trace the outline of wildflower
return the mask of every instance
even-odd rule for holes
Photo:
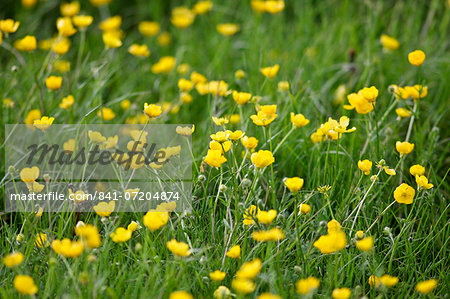
[[[372,163],[372,162],[366,159],[362,161],[360,159],[358,162],[358,168],[363,171],[365,175],[369,175],[371,171]]]
[[[240,69],[235,72],[235,77],[237,80],[241,80],[241,79],[245,78],[246,74],[243,70]]]
[[[190,69],[190,65],[186,63],[184,63],[180,64],[177,68],[177,73],[181,74],[185,74],[188,73]]]
[[[177,126],[176,129],[176,133],[183,136],[187,137],[191,136],[195,129],[195,125],[193,125],[191,129],[191,127],[185,127]]]
[[[293,177],[291,178],[287,178],[284,183],[289,190],[294,194],[296,193],[303,187],[304,183],[304,179],[297,177]]]
[[[417,101],[418,99],[426,97],[428,94],[428,87],[426,86],[419,85],[416,85],[412,86],[405,86],[404,88],[404,92],[405,96],[409,97],[409,96],[413,98],[413,100]]]
[[[368,280],[368,282],[371,287],[375,287],[379,285],[380,284],[380,280],[379,277],[372,275],[371,275]]]
[[[247,294],[251,293],[255,290],[256,286],[254,282],[251,280],[250,279],[236,278],[237,279],[233,279],[231,284],[233,289],[234,289],[239,293],[243,294]]]
[[[53,52],[54,52],[59,55],[63,55],[63,54],[67,53],[71,45],[71,43],[69,39],[67,38],[63,38],[62,40],[57,43],[53,44],[52,48]]]
[[[195,14],[200,15],[204,14],[212,9],[213,5],[213,2],[211,1],[200,1],[196,3],[195,3],[192,10]]]
[[[73,16],[72,20],[74,25],[81,29],[84,29],[88,27],[93,21],[93,17],[88,15],[76,15],[78,16]]]
[[[189,293],[185,291],[179,290],[181,291],[176,291],[171,293],[169,297],[169,299],[194,299],[194,297]]]
[[[281,299],[281,296],[273,294],[268,292],[265,292],[261,294],[255,299]]]
[[[121,46],[122,46],[122,42],[119,37],[114,33],[109,31],[104,33],[103,32],[102,39],[104,43],[107,48],[117,48]]]
[[[294,128],[300,128],[306,126],[310,122],[309,120],[305,118],[303,114],[295,114],[292,112],[291,111],[290,117],[291,123],[292,123]]]
[[[356,239],[361,240],[364,238],[364,232],[361,230],[360,230],[356,232],[355,235]]]
[[[33,278],[31,276],[27,275],[16,275],[14,279],[14,286],[19,293],[26,295],[33,295],[37,293],[38,292],[38,288],[34,282]]]
[[[104,20],[99,24],[99,28],[104,32],[110,32],[118,30],[120,28],[122,21],[122,17],[118,15],[111,17]]]
[[[258,139],[254,138],[256,137],[251,137],[245,136],[241,138],[241,141],[244,147],[248,149],[253,149],[257,147],[258,143]]]
[[[325,186],[319,186],[317,189],[319,193],[324,194],[325,198],[329,197],[328,196],[327,192],[332,188],[332,187],[328,185],[323,185]]]
[[[28,183],[34,182],[39,176],[39,172],[40,172],[39,168],[36,166],[29,168],[23,168],[20,173],[20,177],[23,182]]]
[[[63,16],[66,17],[70,17],[74,16],[79,13],[80,7],[80,3],[77,1],[73,1],[75,2],[67,3],[62,3],[60,7],[60,11]]]
[[[161,115],[162,111],[162,110],[161,106],[153,104],[148,105],[150,104],[145,103],[144,106],[144,110],[145,116],[146,114],[149,119],[155,118]]]
[[[221,80],[219,81],[210,81],[207,85],[207,92],[215,96],[224,96],[228,91],[228,85],[225,81]],[[199,85],[196,86],[196,87],[197,88]]]
[[[15,42],[14,46],[20,51],[25,51],[30,52],[36,49],[37,45],[36,37],[28,35],[23,38]]]
[[[101,240],[97,227],[89,224],[87,225],[77,225],[75,229],[75,231],[76,235],[80,237],[89,248],[97,248],[101,245]]]
[[[225,36],[231,36],[233,35],[240,30],[240,26],[236,24],[229,23],[226,23],[222,24],[218,24],[217,27],[217,31],[221,34]]]
[[[340,232],[341,230],[341,226],[339,222],[334,219],[333,219],[327,223],[327,227],[328,233],[335,232]]]
[[[66,238],[62,240],[56,240],[52,241],[51,246],[56,253],[65,257],[75,258],[81,255],[84,249],[84,246],[82,241],[72,241]]]
[[[187,92],[191,90],[194,84],[193,83],[193,82],[183,78],[180,78],[178,82],[178,86],[181,92]]]
[[[216,299],[230,299],[231,297],[231,292],[227,287],[223,286],[219,286],[214,292],[213,294],[213,298]]]
[[[336,105],[343,103],[345,100],[347,92],[347,89],[345,85],[343,84],[342,84],[338,86],[338,87],[335,91],[335,95],[333,100],[333,104]]]
[[[332,294],[332,298],[335,299],[347,299],[349,298],[351,294],[351,290],[347,288],[337,288],[333,290]]]
[[[344,105],[344,108],[348,110],[356,109],[356,112],[360,114],[366,114],[370,112],[374,109],[374,105],[363,97],[360,93],[352,93],[347,96],[350,105]]]
[[[15,102],[10,98],[5,98],[4,100],[3,98],[3,103],[4,107],[9,108],[13,108],[15,106]]]
[[[268,114],[263,111],[258,111],[256,115],[251,115],[251,117],[250,117],[255,125],[262,126],[266,126],[270,124],[278,115],[274,113]]]
[[[396,141],[396,148],[397,152],[398,152],[402,155],[406,155],[410,153],[411,153],[414,148],[414,144],[405,141],[405,142]]]
[[[45,83],[48,89],[53,90],[57,90],[61,87],[63,79],[62,77],[58,76],[49,76],[45,81]]]
[[[245,262],[236,273],[236,277],[242,279],[252,279],[256,277],[259,273],[261,270],[262,266],[262,262],[259,258],[253,259],[255,260]]]
[[[138,222],[134,221],[133,221],[127,226],[127,230],[134,232],[135,231],[141,228]]]
[[[160,30],[160,25],[156,22],[147,21],[143,21],[139,23],[138,28],[139,32],[143,35],[149,37],[151,37],[157,35]]]
[[[266,1],[260,0],[251,0],[251,6],[254,11],[260,13],[264,13],[266,10]]]
[[[184,92],[180,94],[180,99],[183,103],[188,104],[192,103],[193,99],[192,95],[191,95],[188,93]]]
[[[170,45],[172,40],[171,34],[168,32],[163,32],[158,36],[157,41],[160,46],[166,47]]]
[[[34,121],[33,126],[43,131],[48,129],[52,124],[54,120],[54,118],[52,117],[43,116],[41,119],[35,120]]]
[[[47,234],[43,233],[38,233],[36,236],[35,240],[34,245],[40,248],[47,247],[49,246]]]
[[[232,247],[226,252],[226,256],[231,258],[238,259],[239,259],[241,254],[241,250],[240,245],[236,245]]]
[[[3,262],[7,267],[11,268],[21,264],[24,258],[24,256],[22,253],[18,252],[14,252],[7,255],[3,258]]]
[[[243,105],[245,104],[251,99],[252,95],[249,93],[243,92],[233,91],[232,96],[235,102],[239,105]]]
[[[219,167],[228,160],[222,155],[222,150],[215,150],[209,149],[207,153],[207,155],[204,159],[204,160],[209,166],[214,167]]]
[[[216,271],[209,273],[210,278],[215,281],[221,281],[225,278],[226,274],[226,273],[219,270],[216,270]]]
[[[416,50],[411,52],[408,54],[408,60],[412,65],[417,66],[418,66],[422,65],[425,60],[426,56],[424,52],[420,50]]]
[[[398,283],[399,279],[396,277],[391,276],[387,274],[385,274],[379,278],[380,283],[386,287],[389,288],[396,285]]]
[[[37,183],[38,182],[31,182],[33,183],[28,183],[27,186],[28,190],[32,193],[40,193],[43,189],[45,186],[45,185]]]
[[[373,247],[373,242],[374,244],[373,238],[374,237],[371,236],[367,237],[358,241],[357,240],[356,246],[359,250],[364,251],[368,251],[372,249]]]
[[[285,235],[281,229],[275,227],[269,230],[265,231],[256,231],[252,233],[252,238],[257,241],[259,242],[278,241],[284,239]]]
[[[374,86],[372,86],[368,88],[363,88],[361,91],[361,95],[369,102],[375,102],[377,97],[378,97],[378,89]]]
[[[425,176],[421,175],[417,175],[416,178],[416,182],[419,188],[428,189],[434,188],[433,187],[434,185],[428,182],[428,180]]]
[[[400,44],[397,39],[396,39],[385,34],[382,34],[380,38],[380,41],[384,49],[389,50],[397,50],[400,46]]]
[[[395,199],[398,203],[411,204],[415,195],[415,191],[412,187],[405,183],[403,183],[395,189],[394,193],[394,197]]]
[[[169,219],[169,213],[166,211],[162,211],[150,210],[144,215],[143,220],[144,225],[151,231],[155,231],[160,228],[167,224],[167,223]]]
[[[98,143],[102,143],[106,142],[107,139],[99,132],[94,131],[90,130],[88,132],[88,136],[91,141]]]
[[[115,114],[113,110],[111,108],[107,107],[103,107],[97,112],[97,116],[107,121],[111,120],[115,118]]]
[[[307,214],[310,213],[311,209],[310,205],[306,204],[307,203],[303,203],[301,204],[300,204],[299,208],[299,212],[303,214]]]
[[[395,110],[396,114],[401,118],[407,118],[411,116],[411,111],[408,110],[404,108],[398,108],[396,109]]]
[[[65,73],[69,71],[70,69],[70,62],[66,60],[56,60],[53,65],[54,69],[59,72],[61,73]]]
[[[436,287],[438,283],[439,282],[435,279],[429,279],[431,280],[427,280],[419,282],[415,287],[415,290],[420,293],[425,294],[427,294],[433,291]]]
[[[162,73],[167,74],[171,72],[175,66],[176,61],[174,57],[170,56],[163,56],[158,62],[153,65],[152,64],[151,71],[155,74],[160,74]]]
[[[260,211],[261,210],[254,205],[251,205],[250,207],[246,209],[243,215],[243,224],[246,225],[251,225],[255,223],[254,220],[256,217],[256,216]]]
[[[75,34],[77,30],[73,27],[72,21],[71,18],[67,17],[57,18],[57,22],[56,24],[59,34],[65,37],[71,36],[71,35]]]
[[[256,213],[256,218],[257,218],[259,223],[266,224],[271,224],[277,215],[277,211],[272,209],[268,211],[258,211],[257,215]]]
[[[92,208],[94,209],[94,210],[97,214],[98,215],[102,217],[107,217],[111,215],[115,208],[115,201],[111,201],[107,202],[101,202]]]
[[[229,134],[228,138],[235,141],[240,139],[246,134],[240,130],[235,130],[237,131],[227,131]]]
[[[166,243],[168,249],[175,255],[179,257],[185,257],[190,255],[191,253],[191,251],[189,249],[189,245],[183,242],[179,242],[175,239],[172,239]]]
[[[7,34],[16,32],[21,22],[15,21],[12,19],[6,19],[4,20],[0,20],[0,31],[1,31]]]
[[[420,176],[424,174],[425,172],[425,168],[422,166],[418,164],[411,166],[409,170],[411,175],[416,176]]]
[[[188,27],[194,22],[195,18],[195,14],[189,9],[185,7],[177,7],[172,10],[171,23],[180,29],[184,29]]]
[[[396,173],[395,169],[392,169],[386,166],[384,166],[383,169],[385,172],[387,174],[391,176],[392,176],[396,175]]]
[[[300,280],[296,282],[296,289],[297,293],[302,295],[306,295],[311,292],[311,291],[316,289],[320,286],[320,282],[319,279],[316,278],[312,276],[304,279],[300,279]]]
[[[279,64],[275,64],[274,66],[270,66],[262,68],[260,70],[264,77],[270,78],[274,78],[278,72],[280,67]]]
[[[110,234],[110,236],[115,243],[122,243],[127,241],[131,238],[132,234],[132,231],[130,231],[122,227],[118,227],[115,231]]]
[[[327,235],[324,235],[319,238],[313,245],[318,249],[324,254],[328,254],[336,252],[341,250],[345,247],[347,243],[345,233],[341,231],[336,231],[338,232],[333,231],[331,232],[329,231]]]
[[[148,57],[150,54],[150,52],[146,44],[139,45],[137,44],[133,44],[128,48],[128,52],[133,55],[139,57]]]
[[[257,152],[252,154],[251,156],[251,160],[255,167],[259,168],[263,168],[272,164],[275,160],[271,151],[265,150],[261,150]]]
[[[270,13],[273,14],[277,14],[282,11],[285,7],[285,4],[283,0],[269,0],[265,2],[265,10]]]

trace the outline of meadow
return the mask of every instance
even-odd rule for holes
[[[5,203],[5,185],[14,179],[31,193],[46,192],[51,179],[44,169],[19,169],[7,163],[5,124],[27,124],[31,130],[44,131],[57,124],[166,124],[179,125],[175,133],[192,139],[192,208],[180,211],[167,204],[145,212],[122,212],[107,204],[90,212],[0,212],[0,298],[277,298],[448,298],[450,277],[448,208],[450,157],[449,109],[450,95],[450,2],[441,0],[356,1],[342,0],[151,1],[85,0],[67,3],[54,0],[11,0],[0,3],[0,84],[2,169],[0,205]],[[100,139],[101,145],[114,148],[117,141]],[[87,191],[66,189],[67,195]]]

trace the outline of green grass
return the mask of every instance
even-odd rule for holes
[[[81,33],[73,35],[71,49],[62,58],[71,61],[71,71],[64,75],[63,87],[54,93],[46,89],[44,80],[52,72],[53,57],[41,50],[13,55],[8,49],[12,41],[31,33],[41,40],[56,34],[55,22],[59,14],[58,1],[45,1],[28,11],[12,0],[0,14],[0,19],[11,17],[21,22],[19,29],[0,45],[0,97],[15,100],[15,108],[2,107],[2,150],[4,146],[4,123],[23,123],[30,109],[41,109],[40,96],[44,102],[45,115],[55,117],[55,123],[124,123],[128,117],[141,114],[144,103],[178,102],[179,92],[176,81],[183,76],[174,71],[167,75],[154,75],[149,68],[162,56],[174,55],[178,64],[187,63],[210,80],[225,80],[231,88],[261,96],[261,104],[278,104],[278,117],[269,127],[273,148],[278,145],[291,128],[289,112],[302,113],[311,121],[309,125],[295,130],[281,145],[275,155],[275,162],[258,178],[249,160],[238,174],[225,163],[220,170],[204,165],[204,180],[199,178],[194,166],[193,209],[191,214],[172,213],[168,225],[155,232],[140,228],[126,244],[115,244],[108,235],[119,226],[126,226],[133,220],[142,222],[143,213],[114,213],[105,221],[93,213],[82,213],[79,219],[97,226],[102,237],[102,246],[92,252],[98,259],[88,263],[88,252],[75,259],[60,258],[51,248],[36,248],[33,240],[37,232],[46,232],[50,239],[72,238],[77,219],[74,213],[46,213],[40,218],[24,213],[1,213],[0,235],[1,257],[15,250],[25,254],[25,261],[14,270],[0,265],[0,298],[19,297],[13,285],[14,274],[30,274],[36,282],[40,297],[97,298],[165,298],[175,290],[186,290],[198,298],[210,298],[219,285],[231,286],[231,280],[243,262],[258,257],[263,261],[262,271],[255,280],[257,288],[249,298],[267,291],[288,298],[296,297],[295,282],[310,275],[319,278],[322,283],[313,297],[328,298],[335,287],[351,288],[353,297],[409,298],[420,297],[413,289],[418,281],[434,278],[439,280],[439,285],[430,297],[447,298],[449,277],[448,173],[449,169],[449,34],[450,10],[444,1],[286,1],[286,9],[279,15],[255,14],[247,1],[216,2],[212,11],[197,17],[193,25],[182,31],[170,24],[170,10],[182,2],[134,1],[129,4],[114,1],[109,8],[100,11],[85,1],[81,2],[82,11],[94,16],[94,24],[89,27],[80,65],[77,69]],[[199,167],[208,149],[209,135],[219,129],[210,118],[240,112],[231,97],[201,96],[193,89],[194,103],[181,105],[179,113],[158,118],[156,123],[195,124],[196,130],[192,137],[195,162]],[[412,106],[411,101],[396,101],[388,90],[389,85],[414,85],[420,73],[423,84],[429,88],[428,96],[421,100],[410,138],[416,147],[401,163],[394,142],[405,140],[410,118],[399,120],[392,107]],[[264,210],[275,209],[279,214],[272,225],[281,228],[287,236],[281,242],[257,243],[250,235],[262,225],[242,226],[242,214],[252,203]],[[374,84],[379,90],[375,111],[364,116],[343,109],[343,104],[333,105],[335,89],[344,83],[350,93]],[[403,182],[416,187],[408,168],[421,163],[435,188],[418,193],[412,205],[394,204],[381,215],[382,211],[394,201],[393,190]],[[343,136],[340,140],[313,144],[309,137],[329,117],[337,118],[347,115],[356,131]],[[326,232],[326,223],[334,217],[347,235],[348,246],[337,254],[323,255],[312,244]],[[122,28],[126,34],[121,48],[105,50],[97,24],[106,16],[116,14],[123,16]],[[259,139],[257,150],[271,148],[262,128],[254,125],[249,118],[255,111],[253,103],[242,107],[241,124],[226,126],[233,130],[240,129]],[[155,38],[141,37],[136,24],[147,19],[158,21],[174,37],[170,47],[160,47]],[[382,172],[375,184],[356,167],[359,159],[369,159],[374,162],[372,174],[378,173],[374,163],[383,159],[392,168],[397,167],[397,176],[390,177]],[[362,253],[354,246],[355,230],[366,230],[374,223],[367,235],[375,236],[374,252]],[[193,250],[191,257],[176,259],[167,249],[166,242],[172,238],[187,242]],[[369,275],[397,275],[400,283],[389,289],[372,289],[368,284]],[[234,21],[242,26],[240,32],[228,39],[216,32],[216,24]],[[302,189],[295,197],[284,187],[283,178],[298,176],[306,181]],[[151,51],[150,58],[139,59],[126,52],[131,43],[146,43]],[[378,38],[384,33],[396,37],[402,46],[396,51],[384,52]],[[409,64],[406,54],[415,49],[422,49],[428,57],[420,69]],[[275,78],[265,80],[258,69],[277,63],[282,67]],[[242,246],[242,260],[224,259],[225,252],[235,243]],[[99,106],[111,107],[117,115],[111,122],[96,117]],[[75,97],[75,104],[67,111],[58,107],[60,100],[69,93]],[[208,274],[217,268],[228,274],[221,283],[212,282]],[[241,163],[242,146],[238,142],[226,156]],[[297,215],[298,204],[306,201],[312,206],[310,215]],[[291,93],[277,91],[277,81],[290,81]],[[248,76],[236,82],[233,72],[242,68]],[[123,111],[119,105],[124,98],[133,102],[129,110]],[[325,185],[332,186],[326,196],[316,189]],[[26,236],[21,244],[15,241],[19,231]],[[356,219],[355,210],[364,196],[364,202]],[[251,187],[242,186],[243,177],[253,182]],[[386,114],[377,131],[373,125]],[[5,177],[9,165],[5,165],[0,177]],[[228,188],[219,192],[219,181]]]

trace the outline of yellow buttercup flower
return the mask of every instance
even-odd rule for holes
[[[305,126],[311,122],[307,119],[305,117],[303,114],[295,114],[292,112],[291,111],[290,116],[291,124],[292,122],[294,128],[300,128]]]
[[[372,86],[368,88],[367,87],[362,89],[361,91],[361,95],[369,102],[375,102],[378,95],[379,94],[378,89],[374,86]]]
[[[283,239],[284,239],[285,235],[282,230],[276,227],[266,231],[256,231],[251,234],[252,238],[257,241],[260,242],[279,241]]]
[[[98,117],[103,119],[107,121],[111,120],[115,118],[115,114],[113,110],[111,108],[107,107],[102,107],[97,113],[97,115]]]
[[[107,48],[117,48],[121,46],[122,46],[122,42],[119,36],[117,34],[108,31],[104,33],[103,32],[102,39],[104,43]]]
[[[235,74],[235,78],[238,80],[240,80],[246,77],[246,73],[242,70],[240,69],[236,71]]]
[[[213,140],[219,142],[224,142],[229,140],[229,138],[231,131],[219,131],[214,134],[211,134],[210,137]]]
[[[256,137],[251,137],[245,136],[241,138],[241,142],[244,147],[251,150],[252,149],[256,148],[258,144],[258,139],[254,138]]]
[[[398,282],[400,280],[396,277],[391,276],[387,274],[385,274],[379,278],[380,283],[386,287],[391,288],[389,287],[395,286]]]
[[[29,191],[29,192],[34,193],[40,193],[43,189],[45,186],[45,185],[37,183],[38,182],[34,182],[30,183],[27,183],[27,187]]]
[[[176,62],[175,58],[171,56],[164,56],[166,57],[162,57],[158,62],[153,65],[152,64],[151,71],[155,74],[159,74],[164,73],[162,74],[167,74],[171,72],[175,66]]]
[[[36,49],[37,45],[36,37],[28,35],[23,38],[19,40],[17,40],[14,44],[15,48],[16,48],[20,51],[25,51],[30,52]]]
[[[304,179],[297,177],[293,177],[291,178],[287,178],[284,183],[285,185],[289,190],[291,192],[294,194],[296,193],[303,187],[304,183]]]
[[[5,265],[6,266],[10,268],[21,264],[24,258],[24,256],[22,253],[18,252],[14,252],[7,255],[3,258],[3,262]]]
[[[380,280],[379,277],[372,275],[371,275],[368,280],[369,285],[372,287],[376,287],[380,284]]]
[[[180,29],[184,29],[188,27],[194,22],[195,18],[195,13],[194,13],[189,9],[185,7],[177,7],[172,10],[171,23]]]
[[[277,215],[277,211],[272,209],[268,211],[258,211],[256,215],[256,219],[257,218],[259,223],[266,224],[266,225],[271,224]]]
[[[67,53],[71,45],[71,43],[69,39],[67,38],[63,38],[62,40],[57,43],[53,44],[52,49],[52,51],[59,55],[63,55],[63,54]]]
[[[162,111],[162,107],[158,105],[152,104],[148,105],[150,104],[145,103],[144,106],[144,112],[147,117],[151,119],[155,118],[161,115]]]
[[[256,286],[254,282],[251,280],[250,279],[236,278],[237,279],[233,279],[231,285],[234,290],[236,290],[236,292],[243,294],[247,294],[251,293],[255,290]]]
[[[172,239],[166,243],[167,248],[175,255],[179,257],[185,257],[190,255],[191,253],[190,248],[189,250],[189,245],[183,242],[179,242],[175,239]]]
[[[12,19],[6,19],[4,20],[0,20],[0,31],[1,31],[7,34],[16,32],[21,22],[15,21]]]
[[[237,131],[226,131],[229,133],[228,138],[235,141],[240,139],[246,134],[240,130],[235,130]]]
[[[419,85],[415,85],[413,86],[405,86],[403,90],[405,96],[409,97],[409,96],[413,98],[413,100],[417,101],[418,99],[426,97],[428,94],[428,87],[426,86]]]
[[[415,195],[415,191],[412,187],[405,183],[402,183],[401,185],[396,188],[394,192],[394,196],[395,200],[399,203],[410,204],[412,203]]]
[[[417,175],[416,178],[416,182],[418,186],[419,187],[423,189],[429,189],[433,188],[434,185],[428,182],[428,178],[422,175]]]
[[[215,150],[209,149],[205,158],[204,159],[204,160],[209,166],[214,167],[222,167],[220,166],[228,160],[223,156],[222,150]]]
[[[78,16],[73,16],[72,19],[74,25],[81,29],[83,29],[89,26],[93,21],[93,17],[88,15],[76,15]]]
[[[33,278],[31,276],[27,275],[16,275],[14,279],[14,286],[19,293],[26,295],[33,295],[37,293],[38,292],[38,288],[34,282]]]
[[[34,245],[40,248],[48,247],[49,246],[47,234],[43,233],[38,233],[36,236],[35,240]]]
[[[271,151],[265,150],[261,150],[257,152],[252,154],[251,156],[251,160],[255,167],[259,168],[263,168],[270,165],[270,164],[274,163],[275,159]]]
[[[157,37],[157,41],[160,46],[166,47],[170,45],[172,41],[172,37],[170,33],[168,32],[163,32]]]
[[[300,279],[300,280],[296,282],[296,290],[298,294],[306,295],[313,290],[317,289],[320,285],[320,283],[319,279],[316,278],[312,276],[304,279]]]
[[[407,141],[403,142],[397,141],[396,144],[396,148],[397,152],[401,154],[401,155],[405,155],[411,153],[414,148],[414,144],[413,143],[405,142]]]
[[[207,82],[207,78],[203,75],[195,71],[191,73],[190,78],[191,81],[195,83],[194,84],[202,83],[206,83]]]
[[[41,119],[35,120],[34,121],[33,126],[43,131],[48,129],[52,124],[54,120],[54,118],[52,117],[43,116]]]
[[[63,16],[66,17],[70,17],[74,16],[78,14],[80,10],[80,3],[77,1],[73,1],[75,2],[67,3],[62,3],[60,7],[60,11]]]
[[[282,297],[278,295],[267,292],[265,292],[261,294],[255,299],[281,299]]]
[[[266,11],[272,14],[277,14],[281,12],[285,7],[285,4],[283,0],[267,0],[269,1],[265,1],[265,11]]]
[[[39,168],[36,166],[29,168],[23,168],[20,173],[20,177],[23,182],[28,183],[34,182],[39,176],[39,172],[40,172]]]
[[[222,24],[218,24],[217,27],[217,31],[221,34],[225,36],[231,36],[233,35],[240,30],[240,26],[237,24],[229,23],[226,23]]]
[[[268,78],[274,78],[277,74],[279,70],[280,66],[279,64],[274,64],[276,65],[272,66],[265,67],[260,70],[263,75],[264,76]]]
[[[260,13],[264,13],[266,10],[266,1],[262,0],[251,0],[251,6],[254,11]]]
[[[363,171],[365,175],[369,175],[371,171],[372,166],[372,162],[366,159],[362,161],[360,159],[358,162],[358,168],[362,171]]]
[[[290,87],[290,85],[288,81],[282,81],[278,82],[278,90],[286,92],[289,91]]]
[[[318,249],[324,254],[328,254],[336,252],[341,250],[344,249],[347,243],[345,233],[341,231],[329,231],[327,235],[324,235],[320,237],[317,241],[315,241],[313,245]]]
[[[241,254],[241,250],[240,245],[236,245],[232,247],[227,251],[226,256],[231,258],[238,259],[239,259]]]
[[[350,105],[344,105],[344,109],[350,110],[355,109],[357,113],[362,114],[366,114],[370,112],[374,109],[374,105],[363,97],[360,93],[352,93],[347,96]]]
[[[310,205],[306,204],[307,203],[303,203],[299,205],[299,214],[302,213],[302,214],[306,214],[310,213],[311,209]]]
[[[143,220],[144,225],[151,231],[155,231],[166,225],[169,219],[169,213],[166,211],[162,211],[150,210],[144,215]]]
[[[211,1],[200,1],[196,3],[195,3],[192,9],[192,10],[195,14],[200,15],[204,14],[210,11],[212,11],[211,10],[213,6],[213,2]]]
[[[392,37],[385,34],[382,34],[380,38],[380,41],[384,49],[394,51],[392,50],[397,50],[400,46],[400,44],[398,40]]]
[[[134,232],[135,231],[141,228],[140,227],[140,226],[138,222],[134,221],[133,221],[127,226],[127,230]]]
[[[59,72],[64,73],[68,72],[70,69],[70,62],[66,60],[56,60],[53,65],[54,69]]]
[[[57,90],[61,87],[63,79],[62,77],[58,76],[49,76],[45,81],[45,83],[48,89],[53,90]]]
[[[359,240],[356,242],[356,246],[359,250],[364,251],[368,251],[372,249],[373,247],[374,241],[372,236],[370,236],[363,239]]]
[[[115,243],[123,243],[127,241],[131,238],[132,234],[132,231],[129,230],[122,227],[118,227],[115,231],[110,234],[110,236]]]
[[[184,92],[188,92],[189,91],[193,88],[194,84],[192,81],[182,78],[178,80],[178,86],[180,90],[180,91]]]
[[[64,97],[59,105],[60,108],[64,109],[68,109],[73,105],[74,101],[74,97],[71,95],[66,96],[68,97]]]
[[[217,126],[222,126],[229,123],[229,122],[228,118],[224,117],[214,117],[213,115],[212,120]]]
[[[72,21],[70,17],[64,17],[56,19],[58,20],[56,24],[59,34],[65,37],[71,36],[77,32],[76,28],[73,27],[73,25]]]
[[[232,144],[231,141],[227,141],[220,143],[216,141],[211,141],[209,145],[209,148],[212,150],[217,150],[222,151],[222,153],[228,152],[231,148]]]
[[[404,108],[396,108],[395,111],[397,115],[401,118],[406,118],[410,117],[412,113],[411,112],[411,111]]]
[[[107,32],[115,31],[119,29],[121,25],[122,21],[122,17],[118,15],[111,17],[104,20],[99,24],[99,27],[102,31]]]
[[[82,241],[90,248],[98,248],[101,244],[101,240],[100,235],[98,231],[98,228],[92,225],[88,224],[86,225],[80,225],[75,228],[75,232],[77,236],[81,237]]]
[[[259,273],[261,271],[262,265],[262,261],[258,258],[255,259],[244,263],[236,273],[236,277],[242,279],[252,279],[256,277]]]
[[[51,246],[56,253],[65,257],[76,258],[74,257],[79,257],[82,253],[84,249],[84,245],[82,241],[73,241],[69,239],[66,238],[62,240],[54,240],[51,245]]]
[[[150,52],[146,44],[140,45],[136,44],[132,44],[128,49],[128,52],[133,55],[139,57],[148,57],[150,54]]]
[[[108,217],[111,215],[115,208],[115,201],[111,201],[109,202],[101,202],[95,206],[93,208],[97,215],[101,216],[102,217]]]
[[[335,299],[348,299],[351,295],[351,290],[348,288],[337,288],[333,290],[332,294],[332,298]]]
[[[193,125],[191,129],[191,127],[185,127],[177,126],[176,129],[176,133],[183,136],[188,137],[192,135],[195,130],[195,125]]]
[[[176,291],[171,293],[169,297],[169,299],[194,299],[194,297],[189,293],[185,291],[179,290],[181,291]]]
[[[411,64],[415,66],[419,66],[423,64],[425,60],[426,56],[424,52],[421,50],[417,50],[410,52],[408,55],[408,60]]]
[[[258,126],[266,126],[268,125],[275,120],[278,115],[276,114],[267,114],[262,111],[258,111],[256,115],[251,115],[250,117],[254,124]]]
[[[339,222],[337,220],[333,219],[327,223],[327,229],[328,233],[336,232],[340,232],[341,230],[341,226]]]
[[[160,30],[160,26],[157,22],[147,21],[143,21],[139,23],[138,28],[139,32],[143,35],[149,37],[150,37],[154,36],[158,34]]]
[[[215,281],[221,281],[225,278],[226,274],[226,273],[219,270],[216,270],[216,271],[209,273],[210,278]]]
[[[396,173],[395,169],[392,169],[386,166],[384,166],[383,169],[385,172],[387,174],[391,176],[392,176],[396,175]]]
[[[247,103],[251,98],[252,96],[250,93],[244,92],[233,91],[232,96],[234,101],[239,105],[243,105]]]
[[[437,287],[438,281],[439,280],[433,279],[429,279],[431,280],[422,281],[416,284],[418,285],[415,286],[415,290],[420,293],[425,294],[427,294],[431,292]]]
[[[419,176],[424,175],[425,171],[425,168],[422,166],[418,164],[411,166],[409,170],[411,175],[415,176]]]

